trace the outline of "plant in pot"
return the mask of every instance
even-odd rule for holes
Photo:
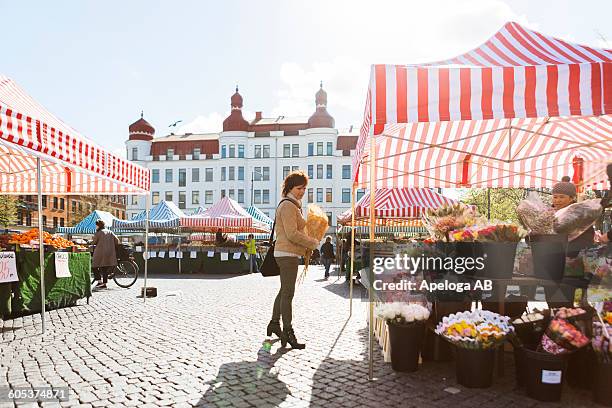
[[[425,328],[425,321],[429,318],[430,312],[428,308],[419,304],[413,303],[406,303],[395,302],[382,304],[377,307],[377,315],[386,321],[389,329],[392,368],[397,371],[408,372],[416,371],[418,367],[420,351],[422,346]]]
[[[495,349],[503,343],[508,335],[513,332],[513,328],[509,323],[509,318],[489,311],[477,310],[452,314],[443,318],[436,328],[437,333],[456,346],[456,371],[458,383],[469,388],[486,388],[492,385]]]

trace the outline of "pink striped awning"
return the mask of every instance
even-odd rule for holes
[[[366,184],[369,176],[368,162],[371,136],[377,138],[376,186],[380,188],[409,186],[430,187],[548,187],[565,175],[572,175],[584,185],[599,188],[606,185],[604,167],[612,155],[612,145],[609,116],[612,112],[612,51],[573,44],[529,30],[516,23],[508,23],[483,45],[465,54],[443,61],[417,65],[372,65],[363,123],[354,161],[354,179],[360,184]]]
[[[43,194],[145,194],[149,191],[150,183],[149,170],[116,156],[85,137],[56,117],[33,99],[12,80],[0,75],[0,194],[37,194],[37,158],[41,158],[43,189]]]
[[[216,232],[219,228],[224,232],[238,233],[239,232],[270,232],[269,225],[254,218],[243,208],[235,201],[228,197],[224,197],[219,201],[200,215],[184,217],[180,218],[180,226],[186,229],[203,232]]]
[[[456,203],[457,201],[444,196],[428,188],[394,188],[392,189],[377,189],[375,192],[375,214],[377,225],[394,225],[417,226],[421,224],[419,219],[426,209],[436,208],[448,204]],[[355,205],[355,225],[368,225],[370,213],[370,196],[367,192]],[[338,223],[344,225],[351,224],[352,218],[351,210],[348,210],[338,216]]]

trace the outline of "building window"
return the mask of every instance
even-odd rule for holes
[[[192,158],[194,160],[200,160],[201,149],[199,148],[195,148],[193,149]]]
[[[138,149],[136,148],[132,148],[132,160],[138,160]]]
[[[253,180],[256,181],[261,181],[262,177],[261,167],[255,167],[253,173]]]
[[[199,205],[200,203],[200,196],[199,191],[192,191],[192,204],[195,205]]]
[[[159,183],[160,181],[160,173],[159,169],[153,169],[152,172],[152,183]]]
[[[317,188],[317,201],[318,203],[322,203],[323,201],[323,189],[321,188]]]
[[[328,164],[326,168],[326,178],[328,179],[332,179],[333,177],[333,165]]]
[[[235,146],[234,144],[230,144],[229,147],[229,158],[234,158],[235,156]]]
[[[160,193],[158,192],[152,192],[152,203],[153,205],[157,205],[159,203],[160,199]]]
[[[262,156],[262,146],[260,145],[255,145],[254,148],[254,157],[257,158],[261,158]]]
[[[222,145],[221,148],[221,156],[222,158],[226,158],[227,154],[226,155],[227,149],[226,145]]]
[[[131,204],[134,205],[138,205],[138,196],[133,195],[131,199]],[[79,202],[79,209],[81,212],[81,206]]]
[[[234,195],[235,190],[233,189],[229,189],[229,198],[233,200],[235,199],[235,193]]]
[[[333,226],[333,222],[332,224],[333,218],[333,213],[331,212],[327,212],[326,214],[328,218],[328,224],[329,226]]]
[[[80,213],[82,210],[82,203],[80,202],[78,202],[78,207]],[[132,197],[134,197],[133,195]]]
[[[323,142],[317,142],[317,155],[323,155]]]
[[[327,154],[328,156],[332,156],[333,154],[333,142],[327,142]]]
[[[178,183],[179,187],[185,187],[186,185],[186,169],[179,169]]]
[[[299,166],[292,166],[292,171],[297,171],[299,170]]]
[[[244,158],[245,156],[245,148],[244,144],[239,144],[238,147],[238,158]]]
[[[292,157],[299,157],[299,144],[293,144],[292,147]]]
[[[205,191],[205,204],[213,204],[213,191],[209,190]]]
[[[263,145],[263,158],[270,158],[270,145]]]
[[[208,182],[212,182],[213,180],[213,168],[206,168],[205,171],[205,181]]]
[[[63,210],[65,209],[65,200],[64,198],[60,198],[60,209]]]
[[[289,166],[283,166],[283,179],[285,179],[289,174],[291,170],[291,167]]]
[[[166,159],[169,160],[173,160],[174,153],[174,149],[167,149]]]
[[[261,204],[261,190],[254,190],[254,204]]]
[[[229,169],[229,180],[235,180],[235,168],[234,166],[230,166]]]
[[[342,203],[350,203],[351,201],[351,189],[349,188],[343,188],[342,191]]]
[[[270,168],[268,167],[262,167],[263,171],[262,178],[263,176],[263,181],[270,181]]]
[[[312,165],[308,165],[308,175],[309,179],[313,179],[314,177],[314,166]]]
[[[264,189],[263,192],[262,203],[265,204],[269,204],[270,202],[270,192],[268,189]]]
[[[200,180],[200,175],[199,168],[192,168],[192,182],[199,182]]]
[[[360,189],[356,191],[356,202],[357,202],[365,195],[365,191],[364,189]]]
[[[226,181],[226,167],[221,167],[221,181]]]
[[[243,166],[239,166],[238,169],[238,180],[243,181],[244,179],[244,168]]]
[[[42,200],[42,204],[43,208],[46,208],[47,206],[47,196],[43,195]]]
[[[165,182],[168,183],[172,183],[173,175],[173,170],[171,169],[166,169],[165,172]]]
[[[333,202],[333,189],[331,188],[327,188],[326,191],[326,202],[329,203]]]
[[[64,227],[65,224],[63,223],[65,222],[64,218],[60,218],[60,227]]]
[[[283,147],[283,157],[288,158],[286,157],[290,157],[291,151],[291,145],[289,144],[284,144]]]
[[[47,225],[47,216],[43,215],[42,220],[43,224],[43,228],[45,228]]]
[[[57,209],[58,207],[58,197],[53,197],[53,209]]]
[[[244,189],[238,189],[238,203],[243,204],[244,202]]]
[[[26,215],[26,226],[31,226],[32,224],[32,214],[29,210]]]
[[[351,175],[351,165],[342,165],[342,179],[350,179]]]
[[[58,219],[57,217],[53,217],[53,228],[57,228],[58,226]]]
[[[317,167],[317,179],[323,179],[323,166],[322,164],[318,164]]]
[[[71,206],[72,204],[72,212],[75,213],[76,211],[76,207],[77,209],[76,205],[77,205],[76,201],[73,200]]]
[[[313,203],[314,197],[312,196],[314,196],[313,192],[313,188],[309,188],[308,191],[307,197],[308,203]]]
[[[224,198],[226,195],[226,191],[227,190],[223,189],[221,191],[221,198]]]
[[[167,191],[166,193],[165,191],[165,201],[173,201],[173,193],[171,191]]]
[[[186,207],[186,192],[184,191],[179,191],[178,196],[178,205],[179,209],[185,209]]]
[[[315,143],[311,142],[309,143],[308,144],[308,156],[313,156],[314,154],[314,144]]]

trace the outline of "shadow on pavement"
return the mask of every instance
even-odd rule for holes
[[[211,386],[196,406],[215,407],[222,407],[233,406],[246,401],[258,407],[277,407],[285,400],[290,393],[288,386],[278,378],[278,373],[274,368],[276,361],[291,349],[279,348],[275,354],[271,354],[271,346],[275,341],[265,340],[258,352],[257,361],[244,361],[227,363],[220,366],[217,377],[207,384]]]
[[[322,287],[325,289],[334,294],[346,299],[349,299],[349,282],[345,281],[336,283],[330,279],[328,284]],[[367,293],[361,284],[354,284],[353,289],[353,299],[358,300],[367,297]]]
[[[218,280],[229,279],[237,277],[241,277],[246,275],[250,275],[249,273],[233,274],[198,274],[186,273],[184,274],[149,274],[148,280],[179,280],[177,279],[184,280],[194,279],[201,280]],[[144,278],[141,272],[141,277]],[[140,282],[140,280],[136,283]]]

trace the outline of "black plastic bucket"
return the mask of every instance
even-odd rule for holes
[[[596,368],[596,358],[595,353],[590,345],[574,352],[568,357],[567,374],[567,383],[572,387],[590,390],[593,382],[591,377]],[[609,385],[612,386],[612,381]]]
[[[606,406],[612,407],[612,363],[604,363],[598,361],[596,365],[595,376],[595,380],[593,384],[593,398],[596,403]]]
[[[404,325],[388,324],[391,353],[391,361],[393,370],[403,372],[412,372],[418,370],[420,350],[422,346],[425,329],[425,324],[421,322]]]
[[[482,254],[475,254],[478,256],[484,256],[484,270],[475,272],[477,276],[482,276],[487,278],[506,279],[511,279],[513,275],[517,243],[511,242],[481,242]]]
[[[525,385],[525,358],[524,347],[520,346],[514,347],[514,351],[515,373],[516,381],[518,386],[522,386]]]
[[[453,345],[434,332],[430,327],[425,332],[425,336],[424,343],[422,347],[421,356],[424,361],[445,362],[452,361],[454,357],[453,350]]]
[[[532,252],[532,256],[535,276],[542,279],[548,279],[556,281],[562,280],[564,272],[565,266],[568,238],[566,234],[552,234],[548,235],[530,235],[529,239]]]
[[[460,347],[456,347],[456,370],[457,382],[462,385],[469,388],[487,388],[491,386],[493,381],[493,376],[495,357],[495,348],[482,350],[478,349],[468,349]]]
[[[542,352],[537,352],[523,347],[525,363],[524,367],[526,391],[528,396],[537,400],[552,402],[560,401],[562,392],[564,378],[566,371],[567,359],[565,355],[554,355]]]

